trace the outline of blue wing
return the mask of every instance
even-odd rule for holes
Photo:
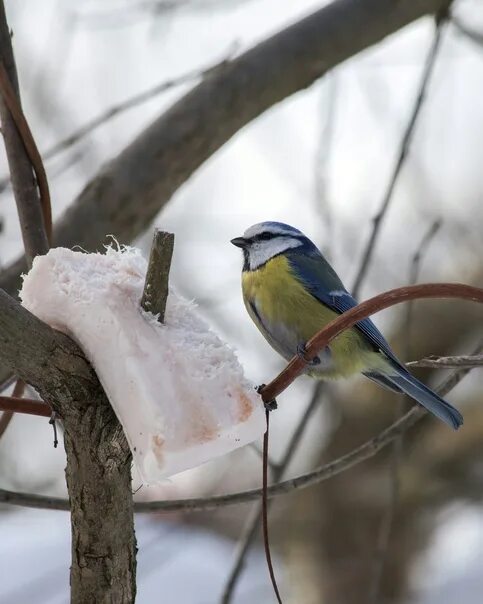
[[[356,301],[346,290],[336,273],[322,255],[310,255],[297,253],[296,249],[286,254],[295,275],[314,297],[337,313],[341,314],[357,305]],[[380,350],[401,368],[401,365],[381,333],[370,319],[366,318],[355,325],[376,349]]]
[[[393,371],[387,373],[378,371],[372,372],[363,372],[367,377],[392,390],[406,393],[429,411],[452,427],[456,429],[463,423],[463,418],[460,412],[413,376],[408,371],[397,359],[382,335],[371,320],[367,318],[354,325],[362,332],[368,342],[390,359]],[[353,297],[346,291],[338,276],[323,257],[317,252],[300,254],[295,250],[286,254],[294,274],[304,285],[314,297],[337,313],[342,313],[352,308],[357,304]]]

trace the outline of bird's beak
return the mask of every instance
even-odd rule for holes
[[[232,238],[231,243],[236,246],[243,249],[247,245],[247,241],[245,238],[241,237],[237,237],[233,239]]]

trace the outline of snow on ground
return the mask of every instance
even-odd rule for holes
[[[219,601],[223,585],[230,569],[233,553],[233,542],[194,526],[182,526],[139,514],[136,518],[136,534],[138,542],[138,587],[137,604],[212,604]],[[0,558],[2,565],[0,587],[0,603],[5,604],[69,604],[70,525],[67,513],[47,511],[9,508],[13,511],[0,515]],[[237,589],[234,604],[249,604],[269,602],[273,596],[262,551],[255,549],[247,559],[246,567]]]

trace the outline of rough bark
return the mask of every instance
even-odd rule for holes
[[[128,147],[101,169],[99,173],[84,189],[55,226],[54,245],[70,246],[77,244],[88,250],[96,249],[108,234],[115,234],[121,242],[128,242],[141,233],[174,193],[206,159],[212,155],[239,130],[269,108],[296,92],[306,88],[332,68],[424,15],[435,13],[448,4],[448,0],[337,0],[268,39],[211,74],[142,132]],[[24,260],[20,259],[5,270],[0,279],[0,286],[14,296],[18,288],[20,273],[25,270]]]
[[[66,336],[45,325],[0,289],[0,359],[7,367],[36,388],[44,400],[49,403],[63,421],[67,463],[66,474],[70,500],[72,532],[71,601],[75,604],[90,602],[103,603],[132,603],[135,597],[136,545],[134,531],[130,470],[131,455],[123,432],[94,371],[77,345]]]

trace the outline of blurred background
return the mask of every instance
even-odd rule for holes
[[[204,318],[237,352],[248,377],[255,383],[269,382],[284,366],[245,314],[240,291],[241,253],[228,243],[256,221],[277,220],[296,225],[322,247],[348,288],[354,283],[373,222],[386,194],[420,87],[424,65],[435,36],[434,20],[426,17],[331,71],[309,88],[269,110],[234,136],[184,184],[156,218],[155,224],[177,235],[170,283],[183,295],[196,301]],[[464,411],[465,427],[456,434],[429,417],[407,433],[402,442],[335,478],[276,500],[270,514],[271,543],[284,602],[302,604],[472,604],[481,603],[483,542],[483,408],[482,401],[483,371],[480,367],[466,376],[447,398]],[[46,163],[52,193],[54,217],[59,216],[104,163],[118,154],[139,132],[196,83],[205,69],[237,54],[323,5],[323,0],[42,0],[10,0],[5,3],[15,49],[24,109]],[[477,0],[454,0],[453,20],[444,27],[408,154],[400,171],[358,298],[416,281],[457,281],[483,286],[483,5]],[[227,586],[239,540],[253,504],[203,513],[138,516],[139,604],[261,603],[274,601],[258,535],[232,592]],[[281,396],[271,424],[271,456],[275,477],[287,446],[309,404],[311,413],[296,451],[283,476],[298,475],[347,452],[387,427],[407,404],[360,377],[325,387],[314,394],[314,382],[302,377]],[[1,603],[68,603],[70,529],[67,513],[0,507]],[[387,310],[375,319],[403,361],[431,355],[470,354],[482,339],[483,310],[469,303],[423,301]],[[65,496],[63,447],[54,450],[49,422],[41,418],[16,415],[0,440],[0,487],[21,491]],[[191,497],[241,490],[259,485],[262,465],[256,447],[247,448],[178,476],[159,487],[141,488],[135,496],[140,500]],[[0,270],[17,257],[22,247],[14,201],[7,181],[0,193]],[[117,114],[70,144],[57,144],[95,118],[121,105]],[[436,385],[448,373],[441,370],[417,370],[426,383]],[[135,243],[148,252],[154,224]],[[8,176],[4,151],[0,155],[0,179]],[[146,90],[145,102],[125,103]],[[165,82],[170,82],[163,94],[150,90]]]

